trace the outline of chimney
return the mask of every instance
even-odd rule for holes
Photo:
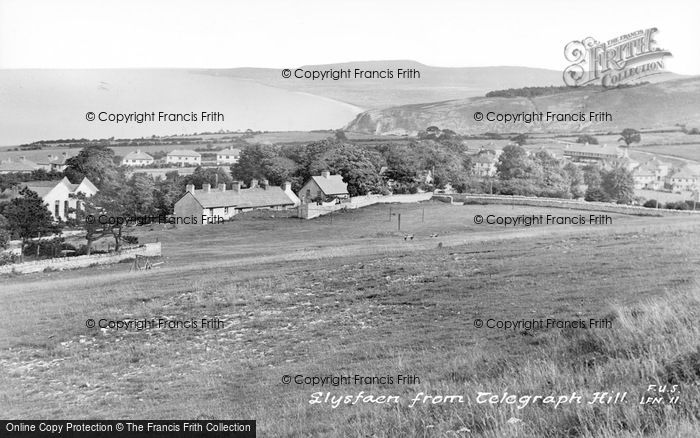
[[[284,182],[281,187],[283,191],[285,191],[286,192],[291,191],[291,183],[289,182]]]
[[[24,161],[27,159],[25,158],[27,157],[23,156],[18,157],[20,158],[20,161]]]
[[[257,179],[253,179],[250,181],[250,185],[249,188],[256,188],[258,185],[258,181]]]
[[[136,152],[136,154],[140,154],[141,153],[140,149],[137,149]]]
[[[202,189],[207,193],[209,193],[211,189],[211,185],[207,183],[205,183],[202,185]]]
[[[238,181],[234,181],[232,184],[232,190],[237,193],[241,193],[240,192],[241,183]]]
[[[328,179],[330,176],[330,172],[328,171],[323,171],[321,174],[322,177]]]
[[[261,182],[261,186],[263,189],[267,189],[269,185],[269,183],[267,179],[263,179]]]
[[[222,183],[218,184],[218,190],[222,192],[225,192],[226,190],[226,185],[225,183]]]
[[[195,188],[196,187],[192,184],[188,184],[187,186],[186,184],[186,192],[190,192],[190,193],[194,194]]]

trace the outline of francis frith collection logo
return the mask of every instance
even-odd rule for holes
[[[664,57],[672,56],[669,51],[658,47],[655,38],[658,28],[650,28],[623,35],[604,42],[600,42],[591,37],[580,40],[572,41],[565,46],[565,57],[571,64],[564,71],[563,78],[566,85],[571,86],[600,85],[607,87],[612,87],[640,80],[645,77],[664,72]]]

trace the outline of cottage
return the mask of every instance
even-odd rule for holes
[[[34,181],[26,182],[7,190],[3,193],[3,197],[11,198],[18,196],[21,189],[25,187],[36,193],[44,202],[55,220],[66,220],[70,217],[75,217],[74,213],[69,213],[70,209],[77,209],[82,208],[80,201],[74,198],[74,195],[81,193],[88,197],[92,196],[97,193],[98,189],[85,177],[79,184],[72,184],[65,176],[62,180],[54,181]]]
[[[166,157],[166,163],[175,164],[181,166],[201,165],[201,154],[195,151],[191,150],[183,150],[177,149],[168,153]]]
[[[664,188],[665,183],[665,179],[669,173],[670,165],[667,164],[660,161],[655,157],[654,158],[641,165],[640,165],[633,170],[633,176],[635,189],[643,189],[660,190]]]
[[[66,152],[62,152],[60,155],[48,154],[46,158],[38,159],[36,165],[40,168],[48,172],[53,171],[63,172],[67,167],[67,161],[72,157]]]
[[[151,165],[154,163],[154,158],[148,154],[139,150],[137,150],[127,154],[121,161],[121,165],[128,166],[137,167],[141,167]]]
[[[179,223],[188,223],[187,219],[192,219],[190,223],[199,224],[216,223],[220,221],[229,219],[237,214],[258,209],[283,210],[296,207],[300,204],[299,199],[291,189],[291,183],[285,183],[281,186],[270,186],[264,179],[259,186],[257,180],[252,180],[249,188],[243,190],[239,182],[233,182],[231,189],[227,189],[226,184],[220,184],[214,189],[208,184],[204,184],[201,190],[195,190],[194,185],[187,185],[185,194],[174,204],[174,215]]]
[[[304,203],[308,203],[319,200],[326,201],[346,199],[350,197],[347,187],[347,183],[345,183],[341,175],[331,175],[329,171],[325,171],[319,176],[313,176],[304,184],[299,192],[299,197]]]
[[[217,165],[231,164],[235,164],[239,162],[241,152],[240,149],[229,148],[217,152]]]

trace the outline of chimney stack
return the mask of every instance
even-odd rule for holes
[[[218,184],[218,187],[219,191],[224,192],[226,191],[226,185],[225,183],[222,183]]]
[[[322,177],[328,179],[330,176],[330,172],[328,171],[323,171],[321,174]]]
[[[291,191],[291,183],[289,182],[284,182],[281,187],[283,191],[285,191],[286,192]]]
[[[205,183],[202,185],[202,189],[206,192],[209,193],[211,189],[211,185],[207,183]]]
[[[241,193],[240,192],[241,183],[238,181],[234,181],[232,184],[232,190],[237,193]]]
[[[256,188],[258,185],[258,181],[257,179],[253,179],[250,181],[250,185],[249,188]]]
[[[192,184],[188,184],[187,186],[186,184],[186,192],[188,192],[194,194],[195,188],[196,187]]]
[[[267,179],[263,179],[261,182],[261,186],[263,189],[267,189],[269,185],[269,183]]]

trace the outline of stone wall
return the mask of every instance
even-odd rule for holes
[[[354,197],[350,198],[350,202],[329,205],[303,204],[298,207],[298,217],[305,219],[310,219],[328,214],[334,211],[355,209],[364,207],[375,204],[388,203],[413,203],[430,200],[433,196],[433,192],[425,193],[398,195],[371,195]]]
[[[72,269],[97,265],[101,265],[117,263],[123,260],[132,259],[137,255],[152,257],[156,257],[161,255],[161,242],[145,244],[137,247],[123,249],[118,253],[100,254],[71,257],[55,258],[8,265],[0,266],[0,274],[17,273],[23,274],[28,273],[41,272],[45,270],[59,270]]]

